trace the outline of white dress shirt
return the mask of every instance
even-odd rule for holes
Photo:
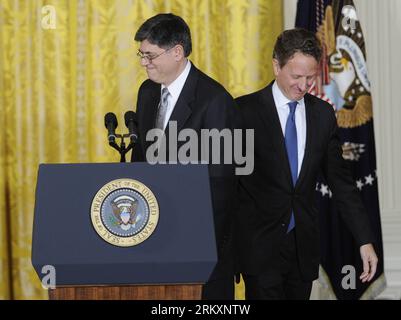
[[[163,127],[164,131],[173,111],[184,85],[189,74],[191,67],[191,62],[187,59],[187,64],[182,72],[167,88],[170,94],[169,93],[168,100],[168,105],[166,113],[164,120],[164,125]],[[161,90],[166,86],[162,85]]]
[[[298,177],[300,172],[304,156],[306,140],[306,118],[304,97],[300,100],[296,102],[298,102],[295,113],[295,119],[297,134],[297,140],[298,162]],[[289,107],[288,103],[291,102],[282,92],[275,81],[272,87],[272,92],[274,100],[279,117],[282,130],[284,137],[285,135],[285,131],[286,123],[289,113]]]

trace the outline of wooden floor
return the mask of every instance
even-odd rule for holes
[[[52,300],[200,300],[202,285],[150,285],[146,286],[114,286],[116,287],[101,286],[91,287],[93,286],[73,287],[57,287],[59,288],[49,290],[49,299]]]

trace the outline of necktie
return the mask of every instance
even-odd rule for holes
[[[287,120],[285,130],[285,143],[290,166],[293,185],[295,186],[297,180],[298,174],[298,160],[297,139],[297,135],[295,119],[295,112],[297,104],[297,101],[293,101],[288,103],[290,110]],[[295,226],[295,221],[294,214],[292,211],[290,222],[288,226],[287,233],[289,233]]]
[[[161,98],[159,105],[159,108],[157,114],[155,128],[160,128],[158,129],[164,130],[164,121],[166,116],[168,105],[168,100],[169,92],[167,88],[166,87],[162,89]]]

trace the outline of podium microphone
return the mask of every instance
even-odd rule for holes
[[[129,130],[129,135],[131,143],[135,143],[138,138],[137,121],[137,117],[135,112],[131,111],[127,111],[124,116],[125,120],[125,124]]]
[[[110,112],[106,114],[104,119],[105,121],[105,125],[108,131],[108,137],[109,143],[114,143],[116,138],[116,134],[115,131],[118,125],[117,119],[115,114],[111,112]]]

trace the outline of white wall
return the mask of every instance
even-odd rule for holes
[[[401,74],[401,0],[380,1],[376,0],[354,0],[358,15],[364,35],[366,47],[368,68],[373,100],[374,119],[379,185],[379,194],[383,235],[385,273],[387,280],[387,288],[379,298],[401,299],[401,90],[399,86]],[[284,0],[284,28],[290,28],[294,26],[296,10],[296,0]],[[316,299],[319,295],[316,285],[312,297]]]

